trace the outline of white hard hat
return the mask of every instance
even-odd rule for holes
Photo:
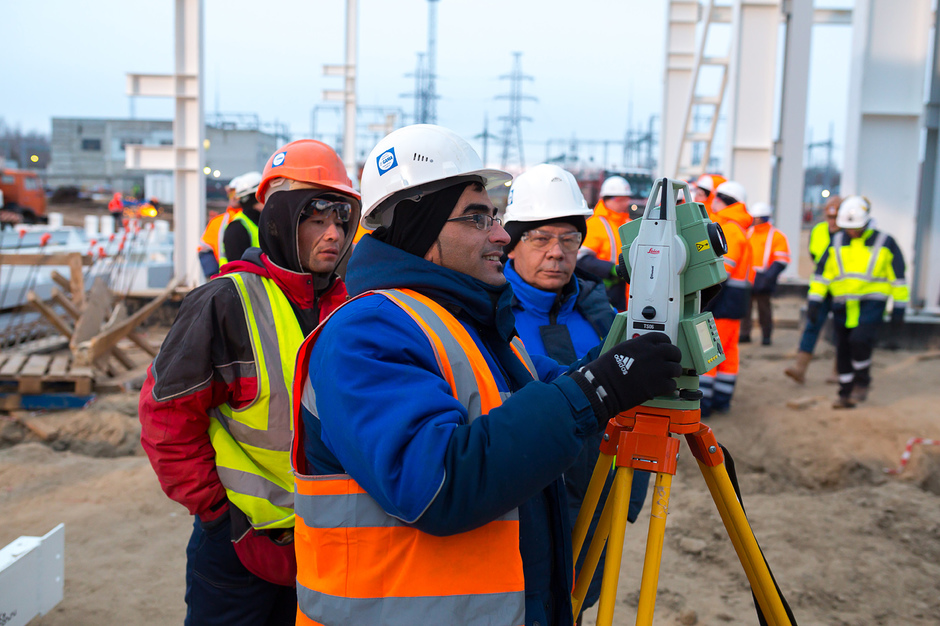
[[[768,203],[760,202],[755,202],[754,204],[747,207],[747,212],[754,218],[770,217],[772,214],[772,208]]]
[[[363,211],[361,222],[366,229],[374,229],[391,223],[395,206],[404,199],[416,200],[424,194],[443,189],[462,179],[480,178],[485,188],[489,189],[512,180],[512,175],[500,170],[486,169],[479,156],[466,141],[448,129],[439,126],[422,124],[409,126],[394,131],[381,140],[366,159],[361,182]]]
[[[743,186],[739,182],[729,180],[720,184],[715,191],[717,194],[721,194],[729,197],[740,203],[746,203],[746,192]]]
[[[708,174],[703,174],[696,180],[694,184],[695,186],[708,192],[714,191],[714,186],[713,177]]]
[[[600,197],[631,196],[633,192],[628,181],[623,176],[612,176],[603,181],[600,191]]]
[[[869,223],[871,206],[867,198],[860,196],[849,196],[843,200],[839,207],[836,224],[839,228],[850,229],[856,229],[865,227]]]
[[[254,195],[262,179],[261,173],[257,171],[252,171],[236,177],[228,185],[233,188],[235,196],[240,199],[250,195]]]
[[[515,178],[509,192],[508,201],[504,217],[504,223],[517,222],[533,222],[573,216],[592,217],[593,211],[588,206],[573,175],[559,166],[551,164],[542,164],[534,167]]]

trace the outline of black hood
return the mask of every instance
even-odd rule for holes
[[[298,242],[298,230],[301,212],[313,198],[324,196],[351,202],[353,208],[349,220],[344,226],[346,236],[337,261],[337,266],[341,263],[351,248],[360,212],[359,202],[354,198],[325,189],[299,189],[287,191],[277,191],[268,198],[260,217],[259,228],[260,248],[270,261],[289,271],[297,273],[308,273],[301,264]],[[321,274],[313,274],[315,278],[314,286],[319,291],[329,284],[333,272]]]

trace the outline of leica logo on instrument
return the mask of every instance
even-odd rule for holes
[[[648,254],[660,254],[661,250],[655,248],[651,248],[648,250]]]

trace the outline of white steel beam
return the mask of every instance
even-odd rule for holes
[[[931,0],[857,0],[853,14],[853,29],[844,168],[841,187],[842,195],[863,194],[872,202],[872,215],[880,226],[894,237],[904,253],[910,274],[915,230],[915,207],[917,201],[922,112],[924,107],[925,66],[930,32]]]
[[[728,110],[727,177],[739,182],[747,189],[749,202],[769,202],[770,196],[773,149],[773,115],[774,111],[778,29],[781,17],[779,0],[735,0],[733,27]]]
[[[940,38],[935,35],[933,43],[929,97],[925,110],[924,125],[926,130],[925,151],[917,214],[911,280],[913,306],[925,313],[940,314]],[[934,33],[940,32],[940,12],[936,12],[934,19]]]
[[[699,0],[668,0],[667,5],[667,26],[665,76],[659,161],[661,174],[672,178],[676,176],[680,150],[684,139],[686,111],[685,101],[694,87],[691,83],[696,46],[696,25],[698,21]]]
[[[174,176],[174,275],[183,278],[183,284],[192,287],[202,282],[203,276],[198,260],[198,249],[206,221],[205,163],[204,148],[205,127],[203,107],[203,0],[175,0],[175,71],[172,75],[131,74],[127,76],[127,94],[133,96],[172,97],[175,101],[172,147],[128,145],[126,151],[126,167],[130,169],[172,169]]]
[[[0,550],[0,624],[7,626],[24,626],[37,616],[46,614],[64,598],[64,559],[65,539],[64,524],[59,524],[43,537],[21,536]]]
[[[789,241],[792,262],[787,267],[783,276],[796,278],[801,253],[800,245],[802,222],[804,183],[804,155],[809,72],[813,17],[813,0],[790,0],[787,18],[781,103],[780,133],[777,152],[779,157],[775,207],[775,226],[782,231]]]
[[[348,174],[352,180],[356,180],[358,171],[356,160],[356,124],[357,104],[356,83],[357,61],[357,35],[358,23],[357,16],[358,0],[347,0],[346,29],[346,41],[345,62],[346,66],[345,85],[346,96],[344,108],[344,125],[343,158]]]

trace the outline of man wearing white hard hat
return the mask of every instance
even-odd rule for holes
[[[621,176],[611,176],[604,180],[600,190],[600,199],[594,209],[593,214],[587,221],[587,231],[579,254],[578,267],[604,281],[611,304],[619,311],[625,310],[629,292],[629,284],[616,273],[621,246],[619,228],[633,219],[630,212],[632,190],[628,181]]]
[[[252,171],[239,176],[231,182],[234,192],[234,198],[241,210],[221,229],[221,236],[223,244],[219,261],[221,266],[228,262],[240,260],[245,251],[249,248],[258,248],[260,244],[258,226],[263,205],[256,197],[256,192],[262,180],[262,172]]]
[[[833,408],[852,408],[867,398],[871,381],[872,354],[878,330],[882,324],[888,300],[893,300],[891,323],[896,329],[902,324],[909,294],[905,278],[905,263],[900,248],[891,236],[874,228],[870,218],[871,205],[866,197],[849,195],[840,205],[836,223],[841,230],[833,235],[831,244],[819,261],[809,287],[807,316],[812,323],[821,315],[821,305],[827,295],[831,295],[839,377],[839,393]]]
[[[366,159],[361,185],[365,201],[362,225],[375,231],[362,237],[351,257],[346,277],[351,299],[307,338],[298,355],[294,399],[294,449],[298,607],[298,623],[411,625],[417,623],[453,623],[472,618],[476,623],[571,625],[572,549],[562,473],[573,464],[585,445],[615,414],[674,388],[682,353],[661,334],[624,342],[599,357],[597,347],[569,368],[526,350],[518,336],[512,306],[513,292],[503,272],[502,253],[510,239],[486,190],[511,180],[505,172],[487,169],[467,142],[451,131],[431,124],[400,128],[381,140]],[[633,359],[629,368],[617,366],[617,359]]]
[[[772,209],[768,203],[758,202],[747,208],[754,221],[748,232],[748,240],[752,261],[752,270],[750,278],[752,293],[748,303],[747,311],[741,325],[740,342],[746,343],[751,341],[752,309],[756,306],[762,337],[762,345],[771,345],[773,323],[771,298],[776,288],[779,276],[790,262],[789,246],[786,236],[771,224]]]
[[[712,204],[712,219],[722,227],[727,243],[727,249],[724,260],[728,278],[722,285],[721,292],[705,307],[713,313],[726,359],[719,365],[700,377],[700,388],[703,393],[701,404],[702,417],[708,417],[714,412],[723,413],[729,411],[739,368],[739,357],[738,348],[741,320],[745,315],[750,297],[750,281],[751,253],[747,241],[747,230],[753,221],[746,209],[746,193],[742,185],[734,181],[725,181],[716,187]]]
[[[505,274],[514,294],[512,307],[516,322],[516,328],[529,353],[546,355],[563,365],[568,365],[587,355],[608,333],[616,312],[608,301],[604,284],[575,266],[579,247],[586,230],[586,218],[592,215],[573,175],[557,165],[543,164],[530,169],[514,179],[503,222],[511,241],[504,249],[508,256]],[[564,475],[570,519],[573,527],[598,458],[603,434],[599,432],[586,440],[582,453]],[[648,490],[649,476],[648,472],[636,471],[634,476],[627,519],[633,523],[640,512]],[[582,605],[582,611],[594,605],[599,599],[604,559],[602,555]],[[589,545],[603,508],[598,506],[584,545]],[[575,569],[576,577],[580,571],[587,551],[582,551]],[[612,473],[601,497],[603,502],[612,482]]]

